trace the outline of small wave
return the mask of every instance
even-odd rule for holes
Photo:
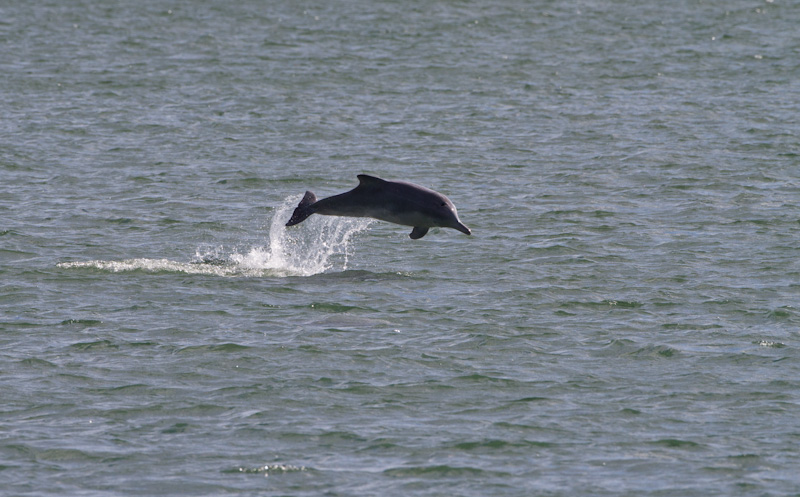
[[[650,344],[642,346],[631,340],[623,339],[614,339],[597,351],[596,355],[602,356],[621,357],[631,357],[647,359],[660,359],[677,357],[681,354],[680,350],[666,345]]]
[[[511,475],[507,472],[488,467],[457,466],[445,465],[432,465],[430,466],[416,466],[391,468],[383,471],[383,474],[394,477],[410,477],[435,476],[447,478],[459,477],[459,478],[475,476],[492,476],[507,477]]]
[[[289,230],[283,226],[301,196],[292,196],[276,209],[271,221],[267,245],[250,248],[242,253],[237,250],[228,251],[223,247],[205,247],[196,249],[194,259],[188,263],[166,259],[137,258],[118,261],[105,261],[101,260],[58,263],[57,267],[69,269],[92,269],[111,272],[122,272],[141,271],[151,273],[178,273],[227,277],[288,276],[309,276],[325,272],[335,268],[342,271],[347,269],[351,241],[354,235],[366,229],[371,220],[320,216],[315,216],[306,221],[303,226]]]
[[[231,469],[223,470],[223,473],[233,473],[258,474],[266,476],[298,472],[304,472],[309,471],[308,467],[288,464],[267,464],[267,465],[256,467],[240,467]]]
[[[661,439],[649,442],[654,445],[658,445],[670,448],[685,449],[693,449],[700,448],[703,446],[696,442],[688,440],[670,438]]]

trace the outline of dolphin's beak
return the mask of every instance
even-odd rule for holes
[[[471,231],[468,227],[463,224],[459,222],[458,222],[452,227],[455,229],[467,235],[471,235]]]

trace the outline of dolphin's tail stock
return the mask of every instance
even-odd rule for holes
[[[285,226],[292,226],[300,223],[306,219],[315,212],[312,206],[317,200],[315,194],[310,191],[306,191],[305,195],[294,211],[291,217]]]

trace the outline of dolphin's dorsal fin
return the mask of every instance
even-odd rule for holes
[[[358,174],[357,177],[359,181],[359,187],[376,187],[381,186],[387,182],[382,179],[377,177],[364,174]]]
[[[410,238],[415,240],[421,238],[429,231],[429,227],[423,227],[415,226],[409,236]]]

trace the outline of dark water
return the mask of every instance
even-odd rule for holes
[[[4,495],[293,495],[630,496],[796,495],[800,488],[800,335],[800,155],[800,9],[789,1],[565,2],[334,2],[314,5],[247,0],[242,2],[32,2],[0,5],[0,492]],[[423,184],[450,196],[473,237],[443,228],[413,242],[406,228],[384,223],[316,217],[288,230],[283,225],[305,189],[322,197],[351,189],[362,172]]]

